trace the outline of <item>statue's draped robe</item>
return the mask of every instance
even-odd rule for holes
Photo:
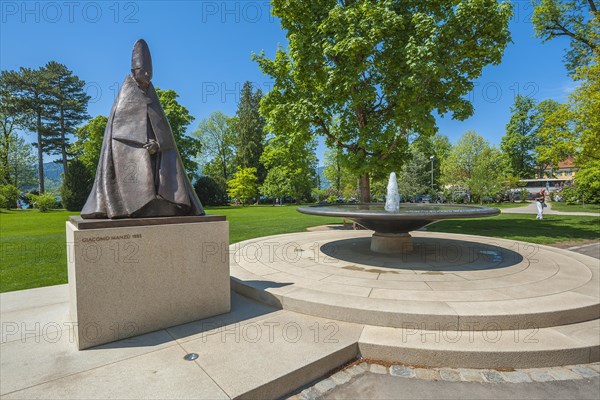
[[[81,214],[82,218],[109,218],[150,217],[184,215],[204,215],[203,208],[188,179],[178,152],[170,126],[151,82],[145,92],[139,88],[133,76],[127,76],[120,90],[108,119],[94,185]],[[150,139],[156,140],[161,148],[153,156],[143,147]]]

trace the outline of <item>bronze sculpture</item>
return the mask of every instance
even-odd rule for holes
[[[81,214],[83,219],[106,218],[114,219],[121,218],[163,217],[187,215],[204,215],[203,208],[185,172],[171,129],[152,84],[152,63],[148,45],[142,38],[135,43],[132,56],[131,75],[126,76],[109,115],[94,185]]]

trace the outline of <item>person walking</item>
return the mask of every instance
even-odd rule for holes
[[[546,205],[545,204],[545,191],[546,190],[542,189],[537,193],[537,195],[535,199],[536,200],[537,214],[536,219],[540,219],[539,220],[543,219],[543,209]]]

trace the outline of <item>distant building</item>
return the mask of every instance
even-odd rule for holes
[[[572,182],[578,169],[575,165],[573,157],[570,157],[560,162],[559,161],[557,168],[548,167],[544,171],[544,178],[528,179],[524,179],[520,180],[520,186],[526,188],[530,193],[534,194],[538,192],[542,189],[546,189],[547,191],[552,192],[559,190],[566,184],[567,185]]]
[[[545,169],[544,173],[545,177],[550,178],[555,178],[563,180],[571,181],[574,179],[575,175],[578,170],[574,162],[574,158],[570,157],[560,162],[559,161],[557,168],[549,168]]]

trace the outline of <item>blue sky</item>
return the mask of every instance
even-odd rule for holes
[[[36,68],[52,60],[63,63],[88,84],[86,89],[92,98],[88,109],[91,116],[108,114],[119,86],[130,67],[130,57],[133,44],[138,38],[144,38],[149,44],[153,57],[155,87],[176,90],[180,96],[179,100],[196,119],[188,130],[195,130],[199,121],[218,109],[232,116],[236,109],[242,83],[248,79],[267,92],[272,84],[270,78],[263,75],[250,57],[252,53],[263,50],[271,57],[279,44],[286,45],[285,34],[280,28],[278,20],[270,15],[268,1],[114,1],[28,2],[3,0],[0,4],[0,69],[17,69],[21,66]],[[514,1],[515,13],[510,26],[513,38],[500,65],[486,67],[470,96],[476,113],[466,121],[453,121],[448,117],[438,120],[440,131],[454,142],[465,130],[474,130],[494,144],[499,143],[510,116],[510,108],[517,93],[530,95],[539,101],[550,98],[563,102],[576,85],[567,75],[562,59],[567,42],[559,40],[543,44],[534,35],[530,19],[532,8],[530,1]],[[321,143],[316,154],[321,158],[324,148]],[[26,139],[33,140],[33,134],[27,134]]]

